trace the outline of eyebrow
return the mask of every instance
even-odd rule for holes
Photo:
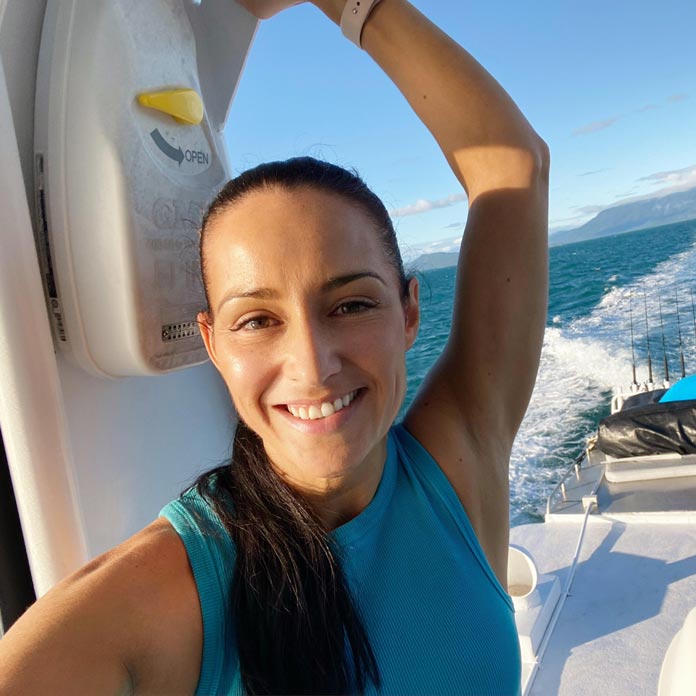
[[[354,273],[342,276],[331,278],[321,287],[323,292],[336,289],[363,278],[368,277],[374,278],[379,281],[382,285],[386,286],[387,284],[383,278],[378,274],[372,271],[360,271]]]
[[[217,313],[229,300],[250,298],[270,300],[279,298],[278,291],[268,288],[254,288],[247,290],[241,290],[233,288],[224,295],[217,308]],[[328,279],[321,287],[321,292],[326,292],[343,287],[357,280],[368,277],[375,279],[385,286],[387,285],[384,279],[378,274],[372,271],[360,271]]]

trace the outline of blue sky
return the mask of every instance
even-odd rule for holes
[[[413,3],[473,54],[506,88],[551,149],[550,229],[574,227],[590,219],[598,210],[634,198],[696,186],[696,2],[683,0],[657,2],[613,0],[576,2],[541,0],[518,4],[508,0],[417,0]],[[467,207],[460,188],[435,143],[401,96],[368,56],[340,36],[340,31],[312,6],[302,4],[261,23],[247,61],[225,132],[234,173],[267,160],[308,154],[356,168],[392,212],[404,251],[448,249],[464,228]]]

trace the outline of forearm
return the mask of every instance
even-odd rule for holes
[[[510,97],[491,75],[466,51],[405,0],[380,0],[365,24],[362,36],[363,47],[383,69],[404,95],[419,117],[436,139],[453,170],[472,198],[486,191],[509,187],[518,188],[527,186],[547,167],[548,155],[544,144]],[[345,0],[313,0],[333,20],[338,23]]]

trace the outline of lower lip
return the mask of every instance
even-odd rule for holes
[[[331,433],[336,431],[342,427],[351,417],[356,404],[361,400],[364,389],[360,389],[349,405],[329,416],[317,419],[303,419],[293,416],[284,405],[273,407],[281,416],[285,418],[290,425],[297,430],[304,433],[315,434]]]

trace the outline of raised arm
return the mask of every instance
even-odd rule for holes
[[[546,146],[502,87],[461,47],[404,0],[380,0],[364,26],[361,45],[389,75],[437,141],[450,166],[468,194],[470,208],[459,260],[451,334],[446,349],[428,376],[408,414],[405,424],[439,462],[463,503],[492,566],[501,580],[505,579],[509,525],[508,463],[512,443],[528,404],[537,371],[547,309],[547,216],[549,152]],[[339,22],[344,0],[313,0],[332,19]]]

